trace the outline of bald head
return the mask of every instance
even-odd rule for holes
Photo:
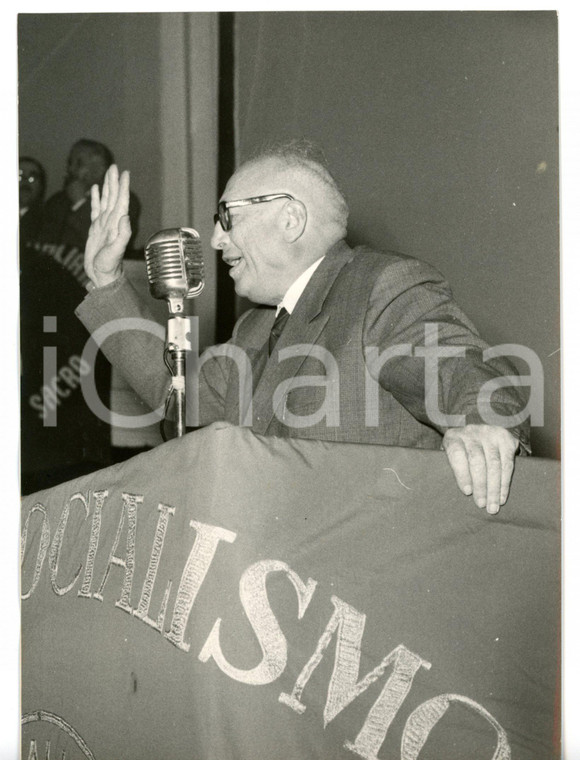
[[[345,237],[348,209],[344,199],[331,175],[323,164],[291,146],[280,146],[260,153],[242,165],[229,180],[220,200],[221,215],[215,225],[211,245],[222,252],[223,261],[231,267],[230,274],[235,283],[236,292],[258,303],[274,305],[280,303],[291,284],[318,259],[326,255],[333,245]]]
[[[322,152],[311,143],[304,140],[295,140],[290,142],[272,145],[263,149],[240,167],[234,176],[246,178],[252,182],[262,182],[263,192],[288,192],[303,203],[306,207],[310,230],[316,236],[323,239],[325,245],[331,245],[346,236],[347,223],[349,210],[345,199],[328,169]]]

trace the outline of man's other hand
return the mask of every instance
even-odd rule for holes
[[[102,287],[119,278],[122,271],[122,261],[125,250],[131,236],[131,228],[128,214],[129,204],[129,174],[126,170],[119,176],[118,168],[113,163],[106,172],[101,195],[97,184],[91,187],[91,225],[85,250],[85,272],[95,287]]]
[[[478,507],[487,509],[488,514],[496,514],[507,500],[514,467],[514,459],[520,443],[506,428],[482,424],[470,424],[464,427],[449,429],[444,436],[442,445],[446,453],[460,490],[467,495],[473,494],[473,498]]]

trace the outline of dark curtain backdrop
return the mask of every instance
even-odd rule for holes
[[[543,456],[559,456],[559,290],[557,17],[555,12],[278,12],[236,14],[236,70],[238,161],[267,139],[305,135],[321,144],[351,207],[350,241],[403,252],[427,260],[446,274],[460,303],[491,344],[516,343],[531,347],[541,359],[545,376],[545,426],[533,431],[534,452]]]

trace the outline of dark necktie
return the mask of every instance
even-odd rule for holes
[[[271,354],[277,341],[281,334],[290,315],[286,309],[282,307],[275,319],[273,326],[272,326],[269,338],[269,354]]]

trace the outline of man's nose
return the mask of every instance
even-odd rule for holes
[[[213,248],[217,250],[224,248],[229,238],[227,234],[223,229],[219,220],[215,224],[213,233],[211,238],[210,243]]]

